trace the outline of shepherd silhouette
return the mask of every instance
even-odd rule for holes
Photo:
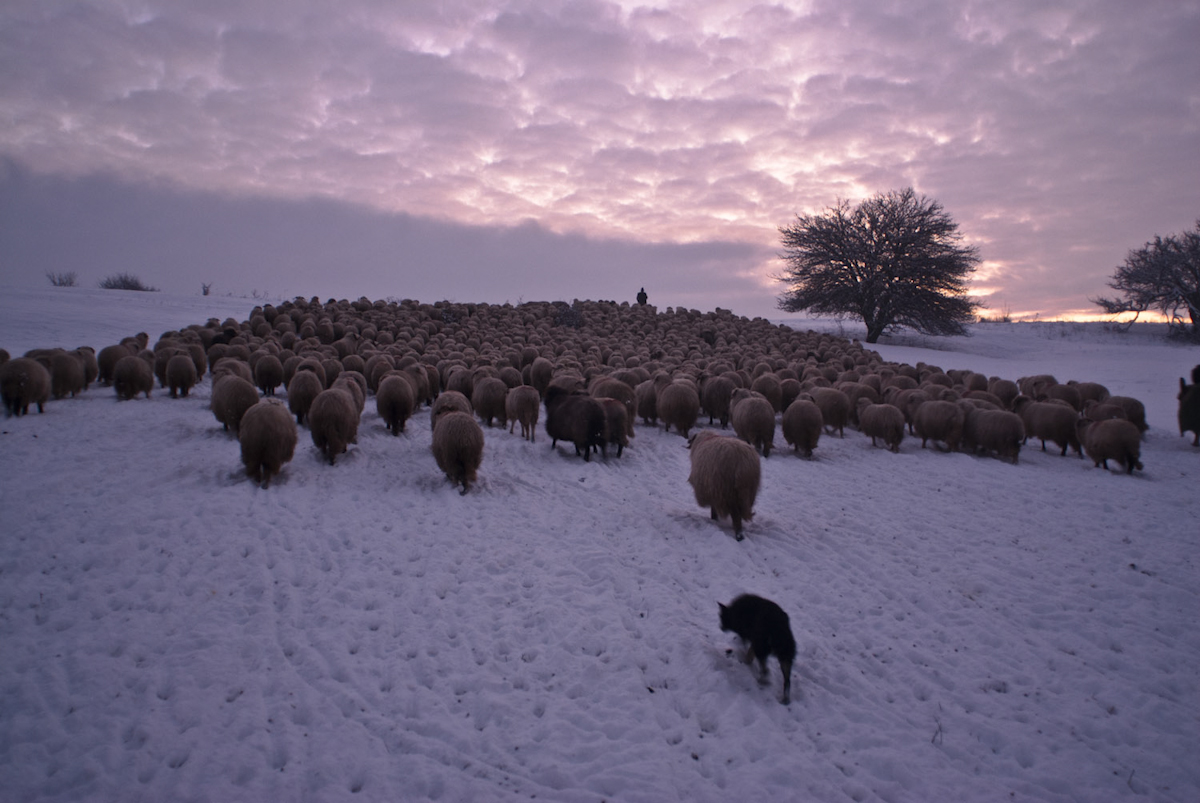
[[[640,305],[646,305],[648,298],[643,286],[637,295],[637,303]]]

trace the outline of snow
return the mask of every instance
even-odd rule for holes
[[[552,449],[540,423],[537,442],[488,428],[479,485],[461,497],[434,465],[426,409],[393,439],[368,401],[356,445],[331,468],[303,430],[295,458],[266,491],[243,477],[238,446],[208,412],[208,378],[187,398],[120,401],[103,386],[0,424],[0,532],[0,785],[5,800],[588,800],[1200,800],[1199,451],[1175,431],[1175,391],[1200,355],[1140,331],[1119,336],[1096,324],[981,324],[970,338],[901,338],[875,348],[886,358],[1016,377],[1041,372],[1096,382],[1145,401],[1150,427],[1143,446],[1144,471],[1128,476],[1027,444],[1018,464],[924,449],[911,437],[892,455],[856,432],[823,437],[811,462],[781,448],[763,463],[763,486],[743,543],[693,501],[683,438],[641,425],[623,457],[584,463],[569,446]],[[107,346],[125,336],[249,314],[255,300],[93,290],[8,288],[0,291],[0,345],[16,355],[35,347]],[[788,612],[799,649],[791,706],[782,706],[777,662],[763,688],[718,627],[717,604],[746,591],[772,598]]]

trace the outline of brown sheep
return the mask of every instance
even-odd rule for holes
[[[1108,469],[1107,460],[1114,459],[1130,474],[1136,469],[1140,470],[1144,468],[1140,460],[1141,431],[1131,421],[1119,419],[1111,419],[1095,422],[1080,418],[1076,423],[1078,438],[1089,458],[1093,460],[1095,466]]]
[[[536,426],[540,409],[540,396],[535,388],[530,385],[520,385],[511,389],[506,397],[506,416],[510,422],[510,434],[519,421],[522,429],[522,437],[534,443]]]
[[[871,438],[872,446],[876,446],[876,440],[878,437],[891,452],[898,453],[905,434],[905,422],[904,415],[898,408],[888,404],[873,404],[869,398],[863,397],[858,400],[858,415],[861,432]]]
[[[297,370],[287,387],[288,406],[291,413],[295,415],[297,424],[303,424],[306,417],[316,396],[324,390],[319,377],[314,372],[305,370],[301,371]]]
[[[604,445],[605,416],[600,402],[583,391],[570,391],[551,384],[545,395],[546,417],[546,430],[552,441],[552,448],[556,448],[557,440],[571,441],[575,446],[577,455],[581,455],[589,462],[592,449],[602,449]]]
[[[731,421],[736,435],[761,452],[764,458],[768,457],[773,444],[775,429],[775,411],[770,401],[765,397],[756,391],[739,388],[731,395]]]
[[[694,387],[689,382],[673,381],[658,389],[656,400],[657,415],[663,420],[667,433],[673,425],[679,433],[686,439],[691,428],[695,425],[699,412],[699,397]]]
[[[51,377],[49,371],[35,360],[22,357],[9,360],[0,365],[0,393],[8,416],[21,416],[27,414],[30,404],[36,404],[39,413],[43,413],[51,392]]]
[[[603,456],[607,458],[607,446],[614,443],[617,447],[617,458],[622,457],[623,449],[628,446],[628,410],[625,404],[617,399],[604,397],[598,399],[604,414],[604,432],[601,450]]]
[[[104,385],[112,384],[113,373],[116,363],[121,358],[136,353],[123,345],[110,345],[102,349],[97,356],[98,380]]]
[[[642,418],[645,425],[657,426],[657,390],[653,380],[646,380],[635,386],[635,396],[637,416]]]
[[[78,393],[83,391],[86,385],[85,370],[83,360],[76,352],[56,351],[51,357],[50,361],[51,385],[53,399],[61,399],[69,395],[73,397]]]
[[[254,382],[265,396],[274,396],[276,388],[283,384],[284,371],[282,362],[272,353],[259,358],[253,369]]]
[[[214,378],[219,375],[231,374],[243,379],[254,386],[254,378],[253,373],[248,363],[231,357],[222,357],[213,364],[212,370],[212,374]]]
[[[794,447],[797,453],[807,457],[812,457],[813,450],[817,447],[824,424],[820,409],[815,403],[807,399],[797,398],[784,411],[781,424],[782,432],[786,442]]]
[[[1013,400],[1021,393],[1015,381],[994,377],[989,380],[988,391],[1001,400],[1003,409],[1011,409]]]
[[[134,398],[140,393],[144,393],[146,398],[150,398],[154,377],[151,367],[144,359],[134,356],[126,356],[117,361],[113,373],[113,383],[119,400],[129,400]]]
[[[501,427],[507,425],[505,400],[508,392],[507,383],[497,377],[483,376],[473,383],[471,398],[472,407],[475,413],[490,429],[493,425],[493,420],[498,419]]]
[[[292,421],[288,410],[280,400],[270,399],[256,402],[246,410],[237,428],[243,464],[247,475],[256,482],[260,481],[264,489],[269,486],[270,479],[280,473],[282,465],[292,459],[298,438],[296,424]],[[245,381],[235,377],[223,380],[227,382],[240,382]]]
[[[762,395],[772,406],[775,413],[781,413],[783,409],[782,390],[779,378],[774,373],[762,373],[752,381],[750,389]]]
[[[439,395],[432,406],[430,414],[431,430],[436,430],[438,419],[442,416],[451,412],[463,412],[471,416],[473,412],[470,402],[464,395],[457,391],[446,390]]]
[[[636,402],[634,389],[624,382],[610,377],[605,377],[594,383],[591,389],[591,395],[601,399],[605,398],[619,400],[626,407],[626,437],[633,437],[634,433],[633,427],[636,410]]]
[[[844,429],[849,420],[850,408],[850,401],[845,393],[834,388],[816,387],[809,391],[810,396],[821,412],[826,430],[831,432],[836,430],[840,437],[844,437]]]
[[[1041,441],[1044,452],[1046,440],[1051,440],[1061,447],[1061,455],[1066,456],[1068,448],[1072,448],[1082,458],[1082,448],[1077,435],[1075,423],[1077,418],[1075,411],[1067,405],[1053,402],[1036,402],[1022,394],[1014,400],[1014,411],[1021,417],[1025,430],[1026,438],[1033,437]]]
[[[412,414],[416,404],[415,394],[411,384],[406,375],[395,373],[382,378],[376,393],[376,407],[379,415],[392,435],[396,436],[405,429],[406,421]]]
[[[476,481],[477,472],[482,460],[484,441],[483,431],[470,413],[451,411],[439,416],[433,432],[432,449],[438,466],[452,483],[463,485],[460,494],[465,495],[468,491],[471,483]]]
[[[171,398],[177,398],[179,394],[187,398],[192,387],[197,383],[198,379],[195,364],[190,355],[185,351],[180,351],[168,360],[166,368],[165,375]]]
[[[1121,406],[1125,411],[1127,420],[1134,424],[1140,433],[1145,433],[1148,428],[1144,404],[1135,398],[1126,396],[1110,396],[1105,403]]]
[[[218,375],[214,374],[212,393],[210,401],[210,408],[216,419],[223,425],[223,429],[238,434],[241,420],[247,410],[259,402],[258,392],[251,383],[239,376],[230,374]]]
[[[718,420],[723,429],[728,426],[730,415],[730,403],[733,393],[738,386],[726,376],[714,376],[707,379],[702,386],[701,392],[703,409],[710,417],[709,425],[714,424],[714,418]]]
[[[358,383],[350,372],[342,372],[331,384],[331,388],[344,390],[348,392],[355,404],[357,412],[361,415],[365,407],[365,401],[366,399],[364,387]]]
[[[1098,402],[1092,399],[1088,399],[1084,404],[1082,413],[1082,417],[1092,421],[1097,421],[1115,418],[1128,420],[1124,407],[1106,402]]]
[[[743,540],[743,521],[751,521],[761,479],[761,467],[758,453],[747,444],[736,438],[723,437],[712,431],[701,431],[689,441],[691,468],[688,481],[692,486],[698,505],[711,508],[711,519],[716,520],[727,515],[731,518],[736,540]]]
[[[354,400],[347,390],[330,388],[319,393],[314,399],[308,412],[309,426],[313,443],[327,458],[332,466],[337,456],[346,452],[349,444],[357,442],[357,432],[359,417]]]
[[[963,412],[955,402],[937,400],[922,402],[913,412],[913,425],[916,435],[922,438],[922,448],[925,448],[928,440],[944,442],[947,451],[957,451],[961,440],[963,424]]]
[[[960,407],[963,411],[963,433],[961,443],[962,451],[975,454],[981,451],[989,454],[994,452],[998,457],[1011,460],[1015,465],[1018,461],[1020,448],[1025,439],[1025,431],[1023,422],[1018,414],[1004,410],[992,410],[982,409],[968,402],[960,402]]]

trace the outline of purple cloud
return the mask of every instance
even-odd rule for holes
[[[909,185],[941,201],[985,259],[975,287],[1011,310],[1048,315],[1085,310],[1131,247],[1191,225],[1200,210],[1199,4],[1095,2],[927,3],[825,2],[775,4],[562,2],[422,3],[144,2],[136,6],[112,0],[83,5],[11,4],[0,11],[0,154],[37,175],[107,179],[243,202],[259,198],[290,210],[319,198],[368,215],[389,214],[498,233],[491,247],[529,245],[503,233],[527,220],[548,237],[578,238],[576,246],[626,241],[632,248],[712,247],[677,303],[695,307],[726,306],[733,280],[745,314],[774,314],[777,227],[835,203]]]

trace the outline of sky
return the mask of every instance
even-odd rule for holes
[[[45,285],[47,272],[75,271],[84,286],[123,270],[165,290],[220,293],[506,302],[579,298],[629,300],[644,286],[653,304],[778,318],[780,227],[835,205],[910,186],[941,204],[982,258],[970,288],[992,311],[1042,319],[1089,315],[1130,248],[1192,227],[1200,215],[1200,8],[1197,0],[926,2],[577,2],[199,2],[18,0],[0,6],[0,284]]]

